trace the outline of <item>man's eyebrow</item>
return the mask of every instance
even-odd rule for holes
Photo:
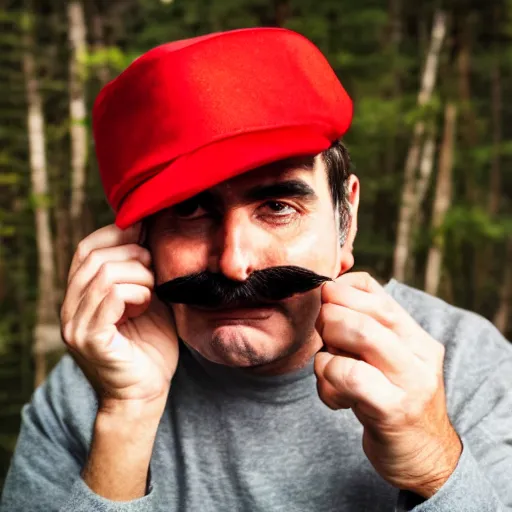
[[[310,200],[315,200],[317,196],[313,188],[303,181],[298,179],[294,179],[268,184],[255,186],[247,191],[244,195],[247,200],[254,201],[283,198],[302,198]]]

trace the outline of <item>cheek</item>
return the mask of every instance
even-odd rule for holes
[[[175,278],[181,276],[199,271],[204,269],[207,261],[208,247],[206,243],[202,243],[194,240],[178,237],[162,237],[152,246],[153,266],[155,271],[157,283],[161,283]]]
[[[314,222],[305,230],[292,242],[286,244],[285,251],[285,258],[289,263],[305,267],[318,273],[332,277],[334,276],[339,248],[338,231],[335,226],[334,218],[320,222]]]
[[[299,332],[307,336],[314,330],[316,321],[321,307],[321,289],[318,288],[307,293],[297,295],[285,301],[285,306],[288,312],[288,317],[295,332]]]

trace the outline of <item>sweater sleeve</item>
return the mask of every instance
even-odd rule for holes
[[[434,496],[425,501],[409,492],[400,492],[399,497],[398,512],[412,511],[417,512],[507,512],[512,511],[512,353],[510,346],[494,327],[482,321],[475,325],[469,318],[468,329],[472,329],[473,342],[468,331],[467,343],[461,343],[458,353],[448,353],[447,383],[450,390],[448,401],[451,419],[463,442],[463,452],[455,470],[447,481]]]
[[[410,492],[400,492],[398,501],[397,512],[452,512],[456,511],[473,512],[507,512],[512,509],[504,504],[491,483],[481,470],[470,449],[463,438],[463,451],[455,470],[440,490],[429,500],[424,500],[420,497]]]
[[[148,485],[148,494],[143,498],[129,502],[112,502],[96,495],[87,486],[79,475],[86,460],[96,411],[96,402],[94,394],[81,372],[69,356],[65,356],[42,386],[36,390],[30,403],[23,408],[21,430],[4,486],[0,507],[0,512],[52,512],[144,512],[156,509],[153,503],[155,492],[152,485]]]

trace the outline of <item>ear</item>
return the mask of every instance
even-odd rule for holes
[[[350,270],[354,264],[353,246],[357,231],[357,216],[359,204],[360,190],[360,183],[358,179],[355,175],[350,175],[346,188],[347,200],[347,205],[344,207],[349,207],[347,225],[345,233],[341,233],[341,239],[340,237],[341,246],[339,254],[338,275],[339,276]]]

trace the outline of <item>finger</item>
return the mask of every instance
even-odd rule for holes
[[[394,329],[399,329],[401,323],[407,320],[404,310],[387,294],[378,294],[366,292],[340,281],[325,283],[322,289],[322,299],[323,303],[330,303],[345,307],[350,309],[370,316],[385,326]]]
[[[70,281],[78,268],[85,260],[93,250],[123,245],[138,242],[140,236],[141,226],[139,222],[126,229],[122,230],[114,224],[109,225],[99,229],[86,237],[79,243],[73,257],[68,275],[68,282]]]
[[[136,317],[142,314],[148,308],[151,298],[151,291],[148,287],[134,284],[116,284],[103,299],[92,316],[90,321],[89,328],[91,332],[102,329],[106,325],[121,323],[123,319]]]
[[[443,355],[441,345],[424,331],[405,309],[388,294],[375,280],[365,273],[353,273],[364,275],[355,277],[352,281],[348,279],[344,281],[340,278],[334,282],[325,283],[322,289],[322,300],[324,304],[336,304],[372,317],[381,324],[395,332],[402,342],[406,342],[415,355],[425,362],[438,362]],[[355,282],[362,286],[355,287],[350,284]],[[368,286],[360,284],[366,282]]]
[[[321,308],[317,323],[317,329],[326,346],[352,354],[383,371],[389,378],[399,385],[404,383],[404,377],[407,376],[416,363],[413,353],[405,343],[401,342],[397,335],[383,326],[371,317],[341,306],[333,304],[324,304]]]
[[[314,361],[314,371],[317,377],[317,390],[320,397],[325,404],[332,409],[351,408],[353,403],[346,399],[343,399],[336,390],[323,376],[324,369],[334,356],[330,353],[320,352],[316,354]]]
[[[154,286],[154,278],[153,273],[138,261],[127,261],[123,262],[108,262],[103,265],[85,291],[80,301],[76,312],[69,321],[73,328],[67,328],[76,344],[84,341],[87,337],[87,329],[91,318],[104,298],[110,291],[115,284],[134,284],[143,286],[152,290]]]
[[[386,412],[391,409],[404,394],[402,390],[391,383],[381,371],[365,362],[341,356],[334,356],[324,366],[321,374],[317,374],[317,379],[325,379],[334,389],[337,394],[337,401],[352,403],[352,407],[363,411],[367,414],[379,418],[386,417]]]
[[[324,352],[319,352],[315,355],[314,362],[314,372],[317,377],[317,390],[321,398],[331,409],[350,408],[355,404],[347,399],[342,398],[335,389],[323,376],[324,371],[326,367],[336,356],[335,354]],[[351,357],[348,353],[346,357]]]
[[[317,391],[320,398],[329,408],[335,410],[351,408],[357,404],[342,397],[330,383],[324,378],[319,378],[321,379],[317,379]]]
[[[179,347],[174,318],[171,308],[160,302],[153,292],[149,306],[142,317],[137,319],[137,328],[140,333],[144,333],[144,342],[150,345],[162,355],[164,360],[169,364],[166,370],[172,370],[170,364],[174,365],[178,359],[178,355]],[[129,322],[120,326],[120,332],[130,337],[130,331],[124,332],[125,327],[128,328],[132,326]]]
[[[314,362],[314,371],[317,376],[322,375],[324,370],[327,365],[332,359],[335,356],[326,352],[319,352],[315,355]]]
[[[139,315],[148,307],[151,297],[151,291],[144,286],[129,284],[119,284],[113,286],[105,296],[92,316],[87,329],[87,335],[79,348],[90,356],[94,356],[104,359],[115,354],[117,360],[124,355],[126,359],[130,359],[132,352],[129,340],[121,334],[115,326],[126,316],[129,308],[138,309]]]
[[[148,268],[151,264],[151,256],[148,250],[136,244],[128,244],[126,245],[93,250],[88,256],[77,270],[68,285],[65,298],[61,310],[61,320],[64,324],[69,318],[73,316],[86,289],[91,281],[96,275],[102,266],[108,262],[117,262],[135,260],[140,262]]]
[[[364,292],[377,294],[385,296],[388,294],[381,285],[367,272],[351,272],[340,275],[334,282],[339,283],[356,288]]]

